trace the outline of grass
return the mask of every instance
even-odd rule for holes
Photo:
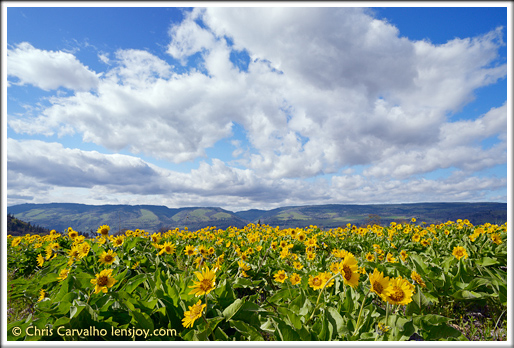
[[[25,297],[20,294],[13,294],[11,288],[8,284],[7,295],[7,323],[9,323],[24,319],[26,318],[34,312],[33,308],[35,303],[30,299]],[[7,284],[12,281],[16,279],[15,271],[10,270],[12,271],[8,271],[7,278]]]

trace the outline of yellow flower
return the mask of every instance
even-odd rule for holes
[[[80,258],[80,252],[79,247],[75,245],[76,246],[72,246],[72,248],[68,251],[68,255],[70,258],[70,262],[73,263],[73,261],[74,261]]]
[[[193,289],[189,294],[195,294],[195,296],[199,296],[210,293],[215,287],[215,280],[216,278],[214,270],[209,270],[209,266],[205,266],[207,267],[201,273],[197,271],[194,272],[198,280],[199,281],[194,281],[194,285],[189,287]]]
[[[412,241],[415,242],[419,242],[421,237],[418,233],[415,233],[412,237]]]
[[[68,277],[69,271],[68,269],[62,269],[59,274],[59,277],[57,278],[59,281],[60,282],[64,280]]]
[[[75,231],[71,229],[71,226],[68,230],[68,236],[72,239],[74,239],[78,237],[78,232]]]
[[[133,265],[132,264],[131,269],[135,269],[139,266],[140,262],[139,261],[137,262]]]
[[[330,271],[335,274],[340,273],[340,271],[341,271],[339,262],[336,262],[332,263],[329,267]]]
[[[336,257],[343,259],[346,255],[348,252],[346,250],[342,250],[336,249],[332,251],[332,255],[334,255]]]
[[[303,267],[303,266],[300,262],[296,261],[293,263],[293,267],[297,270],[301,270]]]
[[[242,270],[240,274],[241,277],[245,278],[249,277],[247,273],[243,270]]]
[[[309,238],[305,243],[306,246],[309,247],[313,247],[317,246],[317,241],[315,237],[311,237],[313,238]]]
[[[408,253],[404,250],[403,249],[400,253],[400,258],[401,256],[402,261],[406,261],[407,257],[408,257]]]
[[[161,238],[161,237],[160,233],[153,233],[151,236],[152,242],[158,244],[160,242]]]
[[[107,252],[104,251],[101,256],[100,254],[99,262],[103,265],[110,265],[115,261],[115,257],[118,255],[111,250],[110,250]]]
[[[411,276],[412,279],[418,284],[422,287],[426,287],[426,285],[422,278],[421,277],[416,271],[412,271]]]
[[[381,323],[380,321],[378,324],[378,334],[381,335],[385,334],[386,333],[390,330],[390,327]]]
[[[324,272],[320,273],[321,278],[322,276],[323,282],[323,286],[327,287],[327,288],[332,286],[333,284],[334,286],[334,282],[333,278],[327,285],[325,285],[332,277],[332,275],[328,272]]]
[[[42,267],[44,263],[44,259],[42,255],[40,253],[37,258],[37,262],[39,267]]]
[[[314,259],[316,255],[314,252],[308,252],[307,255],[307,260],[311,261],[314,260]]]
[[[284,270],[281,270],[274,274],[274,277],[275,281],[282,283],[288,278]]]
[[[112,287],[116,281],[116,279],[115,279],[111,276],[113,269],[109,269],[107,270],[103,270],[98,274],[96,274],[96,278],[91,279],[91,283],[96,286],[95,287],[95,294],[99,293],[101,291],[105,293],[109,290],[107,289]]]
[[[396,257],[395,259],[391,253],[388,253],[386,257],[387,262],[396,263]]]
[[[46,253],[46,255],[45,259],[48,260],[52,257],[53,251],[51,247],[50,246],[45,249]],[[54,257],[56,256],[55,254]]]
[[[311,287],[315,290],[318,290],[322,288],[324,284],[324,277],[321,275],[319,274],[315,276],[309,275],[308,284]]]
[[[40,296],[37,302],[39,302],[43,300],[46,296],[46,293],[44,289],[41,289],[40,292]]]
[[[468,256],[468,255],[465,248],[460,246],[458,246],[453,249],[452,255],[459,260],[464,257],[465,258],[469,257]]]
[[[286,258],[289,254],[289,249],[287,247],[283,247],[280,254],[280,258],[282,259]]]
[[[375,258],[374,255],[369,252],[366,255],[366,260],[369,262],[373,262]]]
[[[208,250],[205,246],[201,245],[198,247],[198,251],[204,256],[207,256],[208,254]]]
[[[248,266],[245,262],[241,261],[238,261],[238,264],[240,268],[244,271],[246,271],[250,270],[250,266]]]
[[[79,253],[79,257],[81,258],[86,257],[90,250],[90,246],[87,242],[81,243],[83,244],[78,245]]]
[[[121,235],[111,238],[111,241],[115,247],[118,247],[122,245],[124,241],[124,236]]]
[[[206,306],[206,304],[202,304],[200,299],[196,304],[192,306],[188,306],[189,310],[184,313],[184,317],[182,320],[182,325],[186,328],[192,327],[194,323],[197,319],[201,317],[203,310]]]
[[[389,285],[389,277],[384,277],[383,272],[379,272],[375,267],[373,274],[369,274],[370,288],[370,290],[378,295],[382,298],[382,300],[386,301],[386,296],[388,295],[389,291],[388,289]]]
[[[184,252],[187,256],[192,256],[196,254],[196,251],[194,246],[190,245],[189,245],[185,247]]]
[[[412,301],[413,292],[413,288],[412,284],[405,279],[399,276],[391,280],[389,286],[386,290],[388,291],[386,298],[387,302],[394,305],[398,304],[401,305],[406,305]]]
[[[107,225],[102,225],[97,229],[97,233],[101,234],[104,238],[108,236],[109,235],[110,227]]]
[[[291,278],[289,278],[292,285],[295,285],[301,283],[301,278],[297,273],[293,273],[290,277]]]
[[[11,243],[12,248],[13,247],[15,247],[19,245],[22,239],[22,237],[14,237]]]
[[[340,263],[341,275],[342,273],[344,283],[353,287],[357,286],[360,277],[360,273],[358,271],[357,261],[352,253],[348,253],[345,257]]]
[[[491,240],[496,244],[498,245],[503,243],[502,242],[500,235],[498,233],[494,233],[491,236]]]
[[[175,245],[171,242],[165,242],[161,249],[161,251],[159,252],[159,256],[160,255],[164,253],[166,253],[169,255],[173,254],[175,251]]]

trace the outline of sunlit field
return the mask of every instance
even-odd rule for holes
[[[507,340],[507,224],[474,226],[466,220],[449,221],[438,225],[428,225],[413,219],[409,223],[361,227],[349,225],[334,229],[323,230],[315,226],[291,229],[251,224],[241,229],[208,227],[200,230],[176,229],[161,233],[147,233],[143,229],[112,235],[109,226],[99,226],[96,237],[89,240],[71,228],[61,233],[53,231],[48,235],[8,236],[8,340],[202,340],[301,341],[494,340]]]

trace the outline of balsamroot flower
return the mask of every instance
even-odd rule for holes
[[[115,257],[118,255],[111,250],[110,250],[107,252],[104,251],[101,256],[100,254],[99,262],[103,265],[110,265],[115,261]]]
[[[101,225],[97,230],[97,234],[98,232],[101,236],[106,237],[109,235],[110,227],[107,225]]]
[[[344,283],[353,287],[357,287],[360,276],[360,273],[358,269],[356,257],[352,253],[348,253],[340,263],[341,275],[342,273]]]
[[[380,272],[375,268],[373,273],[369,275],[370,285],[370,291],[371,291],[377,294],[382,300],[386,301],[386,297],[389,293],[389,277],[384,277],[383,272]]]
[[[426,285],[422,278],[421,277],[416,271],[412,271],[411,276],[412,280],[416,283],[420,285],[422,288],[426,287]]]
[[[454,257],[458,259],[459,260],[462,258],[468,258],[468,256],[467,252],[465,248],[460,246],[458,246],[454,248],[452,253]]]
[[[161,251],[159,252],[159,256],[160,255],[164,253],[166,253],[169,255],[173,254],[175,251],[175,245],[171,242],[165,242],[161,249]]]
[[[289,278],[292,285],[295,285],[301,283],[301,278],[297,273],[293,273],[290,277],[291,278]]]
[[[288,276],[287,276],[285,271],[283,270],[281,270],[274,274],[274,277],[275,281],[282,283],[287,279],[288,279]]]
[[[116,279],[115,279],[111,276],[113,269],[107,269],[109,270],[104,270],[102,271],[98,274],[96,274],[96,278],[92,279],[91,278],[91,283],[96,286],[95,287],[95,294],[101,291],[105,293],[107,293],[108,288],[112,287],[116,281]]]
[[[215,280],[216,278],[214,270],[209,270],[208,266],[200,273],[199,271],[194,272],[198,280],[199,281],[194,281],[194,285],[189,287],[193,289],[189,294],[195,294],[195,296],[199,296],[210,293],[215,287]]]
[[[395,305],[399,304],[400,305],[406,305],[412,301],[413,291],[413,285],[409,281],[405,279],[400,276],[391,280],[390,281],[390,285],[386,290],[388,293],[385,298],[388,303]]]
[[[203,310],[206,306],[206,304],[202,304],[200,299],[197,303],[192,306],[188,306],[189,310],[184,313],[184,317],[182,320],[182,324],[185,328],[189,328],[193,326],[194,323],[197,319],[201,317]]]

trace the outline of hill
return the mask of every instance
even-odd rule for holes
[[[163,206],[145,205],[91,205],[64,203],[52,203],[48,204],[24,204],[8,207],[8,212],[20,219],[54,229],[59,232],[71,227],[77,231],[88,233],[95,232],[102,225],[110,225],[112,233],[122,230],[131,229],[143,229],[150,232],[169,229],[177,227],[182,228],[186,227],[195,230],[208,226],[215,226],[219,228],[226,228],[230,226],[241,227],[245,226],[248,222],[236,216],[231,212],[218,208],[182,208],[174,209]]]
[[[40,226],[36,225],[31,225],[31,223],[20,220],[16,218],[13,215],[9,214],[7,216],[7,234],[14,236],[23,236],[27,234],[35,234],[44,235],[49,234],[50,230]]]
[[[17,218],[43,227],[61,232],[70,227],[84,233],[95,232],[100,225],[110,225],[112,233],[129,229],[143,229],[149,232],[187,227],[191,230],[197,230],[209,226],[215,226],[222,229],[232,226],[240,228],[250,223],[258,223],[285,228],[304,227],[312,225],[328,229],[351,224],[359,226],[376,223],[386,225],[393,221],[401,222],[416,218],[418,223],[424,222],[428,224],[445,222],[449,220],[467,219],[474,225],[486,223],[502,224],[507,221],[507,203],[430,203],[361,205],[339,204],[283,207],[270,210],[261,210],[253,209],[234,213],[217,207],[204,207],[170,208],[164,206],[148,205],[91,205],[64,203],[36,204],[24,204],[8,207],[8,212]]]
[[[343,226],[349,223],[359,226],[376,223],[383,225],[387,225],[394,221],[398,222],[409,221],[414,217],[420,223],[435,224],[445,222],[449,220],[467,219],[474,225],[488,222],[499,224],[507,222],[507,203],[486,203],[423,203],[405,204],[341,205],[339,204],[287,207],[262,212],[258,218],[264,224],[286,228],[295,227],[302,227],[313,225],[324,228],[331,228]],[[252,222],[256,222],[255,213],[252,210],[234,213],[243,218],[253,216]]]

